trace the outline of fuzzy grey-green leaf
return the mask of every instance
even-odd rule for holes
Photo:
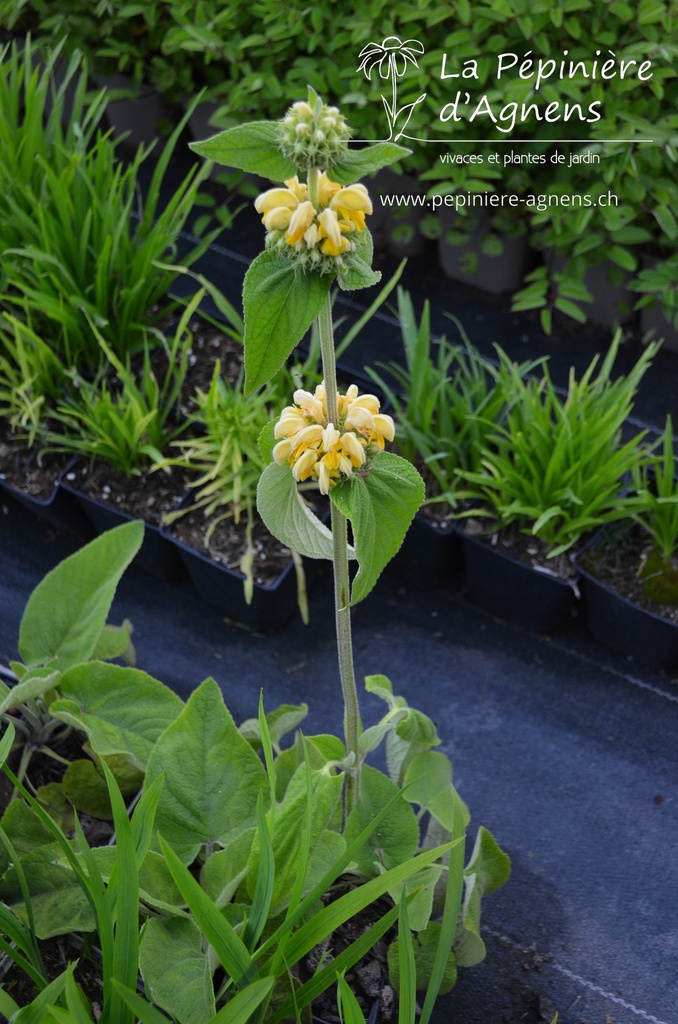
[[[208,677],[191,695],[182,712],[157,741],[148,762],[146,787],[164,771],[165,781],[156,814],[155,823],[157,830],[185,863],[191,863],[202,845],[212,843],[227,845],[234,835],[255,823],[255,810],[259,790],[267,787],[265,771],[255,752],[238,731],[225,705],[217,683]]]
[[[333,556],[331,531],[323,524],[302,499],[290,468],[287,464],[279,465],[274,462],[265,468],[260,478],[257,489],[257,510],[268,530],[286,546],[309,558],[331,560]]]
[[[351,604],[355,605],[369,593],[376,583],[382,570],[399,549],[409,526],[424,498],[424,483],[418,472],[409,462],[391,453],[381,452],[350,478],[338,484],[330,493],[331,500],[351,522],[359,570],[353,582],[351,594]]]
[[[270,249],[259,255],[250,266],[245,277],[243,289],[243,305],[245,324],[245,392],[251,393],[271,379],[303,337],[318,314],[330,288],[333,278],[331,274],[323,275],[305,271],[297,267],[288,259]]]
[[[349,291],[370,287],[379,282],[382,273],[372,270],[373,244],[371,233],[367,229],[353,235],[355,250],[345,261],[346,268],[338,277],[338,284],[342,290]]]
[[[98,662],[71,668],[62,678],[60,686],[61,697],[52,703],[50,710],[52,715],[86,732],[96,753],[102,756],[117,754],[128,755],[132,763],[141,770],[145,770],[149,756],[157,738],[179,714],[183,707],[181,699],[168,687],[139,670]]]
[[[365,176],[406,157],[411,151],[392,142],[380,142],[358,150],[348,150],[342,158],[333,165],[331,171],[332,179],[346,185],[353,183]]]
[[[176,917],[167,919],[152,919],[147,922],[140,945],[139,956],[140,968],[148,993],[157,1005],[171,1013],[180,1024],[207,1024],[214,1016],[216,1009],[208,958],[203,950],[202,936],[197,925],[190,919]]]
[[[143,539],[144,527],[142,522],[131,522],[106,532],[63,561],[38,584],[28,601],[20,626],[19,649],[22,658],[30,669],[56,658],[54,667],[62,670],[90,658],[99,640],[120,578],[140,547]]]
[[[417,850],[419,835],[417,820],[411,806],[402,798],[395,802],[388,816],[371,835],[356,857],[359,869],[366,877],[374,877],[378,872],[375,862],[379,862],[387,870],[410,859]],[[398,792],[398,788],[387,776],[373,768],[364,765],[362,770],[360,800],[349,816],[345,831],[345,838],[348,846],[356,838],[375,816]]]
[[[242,124],[226,130],[206,140],[191,143],[190,147],[194,152],[219,164],[258,174],[274,181],[283,181],[296,173],[295,165],[281,153],[278,140],[279,128],[277,123],[261,121]]]

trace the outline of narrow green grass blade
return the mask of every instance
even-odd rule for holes
[[[11,722],[9,722],[0,742],[0,764],[4,764],[10,753],[15,736],[15,730],[14,726]]]
[[[392,886],[405,880],[459,845],[459,839],[421,853],[361,885],[352,890],[320,911],[294,934],[287,947],[286,955],[289,963],[296,963],[338,927],[359,913],[366,907],[387,893]]]
[[[274,983],[274,978],[265,978],[254,982],[240,992],[213,1017],[209,1024],[247,1024],[251,1021],[253,1013],[271,993]]]
[[[299,866],[290,900],[288,911],[288,918],[294,915],[295,911],[300,905],[303,893],[303,885],[307,870],[310,853],[313,817],[313,792],[310,761],[306,739],[302,737],[306,783],[306,808],[304,818],[304,830],[303,841],[301,845]],[[287,961],[286,952],[290,934],[288,930],[282,935],[271,964],[270,972],[274,977],[278,977]]]
[[[65,971],[50,983],[33,1001],[30,1005],[22,1009],[16,1017],[12,1024],[44,1024],[45,1014],[49,1007],[54,1005],[61,996],[64,989],[67,977],[72,974],[75,964],[69,964]]]
[[[28,929],[24,929],[15,917],[16,927],[14,936],[8,931],[11,937],[20,947],[31,962],[32,972],[28,972],[40,989],[44,988],[47,984],[47,978],[35,934],[35,925],[30,894],[20,858],[4,829],[0,828],[0,838],[8,853],[15,870],[19,882],[28,920]],[[7,911],[7,915],[1,923],[6,929],[11,926],[11,913]],[[20,943],[16,940],[21,939],[25,940]]]
[[[7,992],[0,988],[0,1014],[9,1020],[20,1009],[18,1005]]]
[[[416,969],[412,934],[410,928],[404,888],[400,899],[398,923],[398,948],[400,985],[399,1002],[398,1024],[415,1024],[416,1012]]]
[[[94,912],[102,955],[102,971],[104,987],[104,1013],[110,995],[108,987],[113,976],[114,933],[112,916],[104,881],[82,829],[78,816],[74,815],[75,833],[83,863],[87,873],[83,873],[84,884]]]
[[[148,1003],[134,991],[127,988],[115,979],[113,985],[121,997],[139,1021],[143,1024],[171,1024],[171,1020],[154,1007]]]
[[[270,834],[272,834],[275,822],[276,790],[276,777],[275,762],[269,726],[266,718],[263,701],[263,690],[260,695],[258,710],[259,729],[267,776],[269,783],[270,805],[268,819]]]
[[[66,979],[65,988],[66,1002],[72,1024],[91,1024],[91,1012],[88,1012],[81,997],[82,993],[75,981],[73,975],[69,974]]]
[[[375,944],[396,922],[398,915],[398,907],[394,907],[377,922],[373,925],[323,969],[315,973],[311,979],[283,1003],[266,1024],[279,1024],[292,1016],[296,1008],[300,1009],[310,1004],[336,981],[337,973],[349,970],[372,949]]]
[[[342,1024],[365,1024],[365,1018],[355,995],[346,981],[343,973],[337,980],[337,998],[339,1014]],[[399,1019],[399,1024],[404,1024],[403,1020]]]
[[[419,1024],[428,1024],[439,992],[449,955],[453,947],[462,901],[464,877],[465,837],[464,815],[461,801],[457,798],[454,806],[453,833],[459,836],[450,852],[450,856],[441,930],[430,979]]]
[[[0,935],[0,950],[5,956],[13,961],[34,983],[41,990],[46,983],[46,979],[35,969],[32,963],[28,960],[11,944],[6,942],[4,938]],[[5,931],[13,944],[15,940],[5,927],[4,923],[0,920],[0,930]]]
[[[260,790],[256,808],[259,842],[259,864],[250,914],[243,935],[243,941],[247,949],[253,949],[259,940],[268,920],[273,896],[275,877],[275,862],[271,836],[264,809],[264,791]]]
[[[246,947],[231,925],[225,919],[168,844],[158,835],[161,848],[168,867],[179,890],[186,901],[197,923],[207,940],[213,947],[222,965],[233,980],[237,988],[256,979],[256,966]]]
[[[290,913],[294,913],[301,901],[310,855],[313,824],[313,786],[310,759],[306,738],[302,735],[303,752],[306,780],[306,808],[304,818],[303,842],[300,848],[300,858],[294,886],[290,900]]]
[[[131,821],[136,851],[137,863],[140,868],[148,852],[152,838],[155,815],[164,784],[164,773],[161,773],[141,796],[134,810]]]
[[[102,759],[101,764],[108,787],[116,836],[116,861],[108,887],[108,900],[115,926],[111,979],[105,979],[105,993],[110,999],[109,1019],[116,1024],[134,1024],[133,1012],[124,1002],[119,992],[112,984],[114,979],[131,989],[135,988],[138,972],[139,946],[139,879],[136,848],[131,824],[118,786],[106,762]]]

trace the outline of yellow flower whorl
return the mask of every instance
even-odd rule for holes
[[[390,416],[379,413],[380,403],[376,396],[369,394],[359,395],[357,385],[351,385],[345,395],[338,395],[338,425],[328,422],[325,390],[322,384],[317,386],[314,394],[300,389],[294,393],[293,399],[295,404],[284,409],[275,428],[275,437],[278,441],[273,450],[273,457],[280,466],[288,462],[297,481],[302,482],[312,478],[317,481],[321,493],[325,494],[344,477],[348,477],[366,462],[366,452],[372,446],[383,450],[386,441],[392,441],[395,434],[394,422]]]

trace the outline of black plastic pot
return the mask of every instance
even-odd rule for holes
[[[594,637],[605,646],[631,658],[636,662],[656,670],[672,670],[678,668],[678,625],[636,604],[615,591],[595,577],[580,557],[579,563],[580,583],[585,623]]]
[[[163,529],[163,536],[171,539],[186,571],[202,599],[225,614],[232,621],[260,632],[271,631],[285,624],[298,609],[295,565],[291,562],[272,585],[261,585],[254,582],[252,601],[247,605],[244,592],[244,578],[242,574],[211,558],[208,553],[196,549],[173,537],[169,531]],[[307,587],[319,573],[318,562],[304,559],[304,569]]]
[[[398,552],[388,566],[388,572],[412,589],[425,589],[447,585],[462,570],[463,562],[462,545],[460,532],[454,523],[447,523],[443,528],[421,514],[417,514],[414,519]]]
[[[39,499],[13,486],[0,475],[0,489],[38,518],[52,526],[87,540],[91,539],[95,532],[89,520],[83,513],[78,503],[68,491],[61,487],[56,479],[51,495],[44,499]]]
[[[174,545],[155,524],[146,522],[143,543],[135,559],[135,565],[159,579],[169,581],[183,578],[186,574],[183,563]],[[66,477],[70,474],[64,473],[60,481],[60,488],[76,501],[83,515],[90,524],[95,534],[102,533],[134,518],[130,515],[99,500],[93,498],[79,490]]]
[[[527,565],[499,548],[466,533],[462,533],[462,544],[468,594],[474,603],[493,615],[530,632],[551,633],[565,623],[577,601],[577,594],[571,581]]]

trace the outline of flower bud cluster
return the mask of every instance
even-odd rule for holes
[[[346,150],[350,132],[345,120],[338,108],[324,104],[321,99],[311,92],[308,102],[303,101],[295,103],[289,110],[281,123],[280,132],[280,147],[284,155],[293,162],[298,169],[306,170],[310,167],[322,167],[328,169],[343,155]]]
[[[273,457],[280,466],[288,462],[297,481],[316,480],[321,493],[325,494],[343,478],[349,478],[355,470],[364,465],[370,448],[382,451],[386,440],[392,441],[395,434],[394,422],[390,416],[379,413],[380,403],[376,396],[369,394],[359,395],[357,385],[351,385],[345,395],[338,395],[338,424],[328,422],[325,388],[321,383],[313,394],[300,389],[293,394],[294,405],[285,408],[275,428],[275,436],[278,441],[273,450]]]

